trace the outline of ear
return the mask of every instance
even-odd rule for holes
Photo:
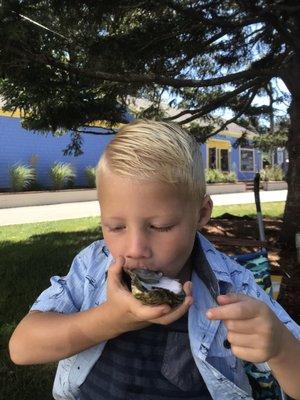
[[[200,230],[207,224],[210,219],[212,212],[213,206],[213,202],[210,196],[209,195],[205,195],[199,210],[198,219],[197,229]]]

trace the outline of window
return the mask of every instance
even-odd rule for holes
[[[208,164],[209,169],[215,169],[217,168],[216,161],[216,148],[209,148],[209,166]]]
[[[220,157],[221,171],[229,171],[229,165],[228,150],[224,149],[221,149],[220,152]]]
[[[254,150],[252,149],[240,149],[240,170],[243,172],[254,172]]]
[[[229,171],[230,165],[230,155],[229,153],[231,146],[230,142],[226,140],[216,139],[209,139],[207,142],[207,163],[206,167],[209,169],[217,169],[223,171]]]

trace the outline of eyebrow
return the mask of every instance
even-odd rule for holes
[[[168,215],[169,216],[153,216],[145,218],[144,221],[149,223],[159,223],[165,225],[175,224],[179,223],[180,219],[180,218]],[[126,223],[126,218],[118,217],[108,217],[103,219],[102,220],[102,224],[105,225],[114,224],[118,224],[116,223],[122,224]]]

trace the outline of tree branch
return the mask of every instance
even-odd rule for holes
[[[293,14],[300,11],[300,5],[291,5],[279,3],[275,5],[276,9],[277,10],[283,10],[289,12]]]
[[[224,17],[220,17],[208,18],[204,17],[203,12],[199,12],[198,10],[190,8],[186,8],[177,2],[171,0],[166,3],[170,8],[194,21],[203,22],[203,24],[210,26],[222,28],[222,27],[227,28],[236,28],[259,23],[261,20],[256,17],[246,18],[236,21],[233,18],[241,12],[237,12],[234,16],[233,14],[230,19]],[[211,5],[216,6],[212,2]]]
[[[282,25],[277,15],[270,13],[269,9],[265,9],[257,6],[250,2],[245,2],[241,0],[238,2],[241,8],[250,13],[254,15],[261,15],[262,21],[273,26],[273,27],[283,39],[289,45],[296,50],[298,48],[297,43],[294,39],[293,35],[291,35],[289,31]]]
[[[252,95],[250,90],[246,100],[241,110],[232,118],[228,120],[223,124],[222,124],[220,128],[219,128],[211,134],[210,134],[206,137],[208,138],[215,135],[223,130],[231,123],[235,122],[244,112],[251,104],[258,91],[258,87],[257,89],[252,91]]]
[[[257,78],[257,79],[251,82],[249,82],[230,92],[227,92],[220,97],[214,101],[201,108],[198,108],[194,110],[186,110],[182,111],[178,114],[174,115],[171,117],[165,118],[166,121],[174,120],[178,118],[182,117],[187,114],[197,115],[197,117],[189,117],[191,118],[186,121],[180,123],[186,124],[185,123],[193,121],[196,118],[213,110],[218,104],[223,105],[222,103],[226,102],[240,93],[244,92],[246,90],[250,87],[254,86],[258,86],[258,83],[262,84],[263,80],[260,79],[262,78]],[[208,110],[211,106],[212,106],[212,109]],[[205,110],[204,113],[201,111]],[[201,115],[198,114],[200,113]]]
[[[200,80],[194,79],[181,79],[171,78],[151,73],[144,75],[129,73],[115,74],[108,73],[100,71],[83,70],[69,66],[67,67],[54,61],[53,64],[76,74],[84,75],[95,79],[126,83],[132,83],[151,84],[155,83],[161,85],[170,86],[175,88],[190,87],[203,87],[216,86],[232,82],[241,79],[248,79],[256,77],[257,75],[267,77],[274,75],[272,68],[259,70],[250,69],[220,77]]]
[[[186,111],[185,114],[192,113],[192,116],[180,122],[180,124],[186,124],[224,105],[232,98],[250,88],[256,86],[260,86],[264,81],[260,78],[256,78],[255,80],[248,82],[234,90],[230,92],[227,92],[223,95],[201,108],[194,110],[190,111]],[[178,118],[178,114],[168,119],[174,119]]]
[[[273,66],[267,69],[256,69],[250,67],[250,69],[215,78],[199,80],[197,79],[184,79],[170,78],[166,76],[150,73],[146,75],[131,73],[125,71],[122,73],[111,73],[100,71],[94,71],[86,69],[82,69],[68,65],[66,65],[52,58],[47,57],[44,55],[29,53],[15,47],[6,46],[11,52],[19,55],[25,55],[35,61],[44,64],[48,64],[67,72],[88,77],[92,79],[103,81],[108,81],[124,83],[156,84],[174,87],[174,88],[193,87],[205,87],[221,85],[243,79],[250,79],[258,76],[267,78],[273,76],[275,72],[279,73],[278,68],[274,62]]]

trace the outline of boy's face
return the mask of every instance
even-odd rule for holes
[[[126,267],[131,269],[142,268],[161,271],[169,277],[176,277],[187,261],[193,248],[196,231],[206,224],[210,217],[212,204],[209,198],[204,200],[203,204],[198,206],[187,200],[183,193],[179,193],[177,189],[169,185],[158,182],[141,180],[119,176],[109,171],[100,174],[98,195],[100,203],[103,233],[105,241],[114,259],[120,255],[126,259]]]

